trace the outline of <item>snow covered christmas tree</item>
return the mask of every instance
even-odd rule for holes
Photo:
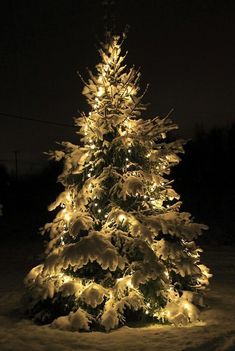
[[[49,207],[49,211],[57,210],[54,220],[44,226],[43,233],[48,233],[50,239],[46,248],[44,262],[31,270],[25,280],[29,297],[28,312],[33,319],[66,330],[95,330],[102,329],[108,331],[135,319],[142,322],[164,322],[179,325],[198,320],[202,290],[207,286],[210,275],[208,268],[200,263],[200,250],[194,241],[207,226],[193,222],[189,213],[180,211],[181,202],[169,179],[170,168],[180,161],[178,154],[183,152],[183,144],[181,140],[169,141],[165,134],[177,128],[167,115],[165,118],[141,119],[141,112],[145,110],[138,84],[141,75],[134,67],[128,68],[123,63],[126,55],[121,56],[121,47],[124,37],[110,36],[99,51],[102,61],[97,65],[95,74],[91,73],[83,91],[90,108],[89,115],[83,114],[74,120],[81,138],[78,146],[68,142],[61,142],[61,150],[50,152],[50,156],[57,161],[63,160],[64,168],[57,180],[64,185],[64,190]]]

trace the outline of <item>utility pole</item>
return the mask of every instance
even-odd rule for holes
[[[16,183],[18,180],[18,151],[16,150],[14,151],[15,159],[15,173]]]

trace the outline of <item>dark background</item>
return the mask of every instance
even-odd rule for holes
[[[39,226],[49,219],[46,208],[60,190],[56,180],[60,166],[49,164],[42,152],[56,147],[55,141],[69,140],[75,142],[79,141],[73,126],[73,117],[78,115],[78,110],[87,110],[85,100],[81,94],[82,84],[77,74],[77,69],[86,78],[86,67],[93,69],[99,58],[97,51],[100,42],[104,37],[104,29],[107,22],[115,21],[117,32],[121,33],[129,23],[130,28],[124,49],[128,50],[127,62],[142,68],[142,88],[151,83],[145,102],[151,103],[144,117],[154,117],[158,114],[163,115],[174,107],[173,120],[180,125],[179,134],[189,139],[183,161],[174,171],[175,187],[182,196],[185,209],[193,213],[197,220],[210,225],[210,231],[204,236],[204,240],[228,243],[234,242],[234,155],[234,115],[235,107],[234,90],[235,6],[233,1],[198,0],[194,1],[144,0],[108,1],[109,6],[103,1],[51,1],[44,1],[7,1],[1,4],[0,57],[0,165],[0,199],[4,206],[1,221],[1,232],[13,237],[21,235],[34,236]],[[43,123],[25,119],[41,119]],[[18,162],[16,174],[15,154]],[[8,115],[19,116],[14,118]]]

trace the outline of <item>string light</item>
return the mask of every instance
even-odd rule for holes
[[[72,216],[68,213],[66,213],[64,217],[66,221],[69,221],[71,217]]]
[[[121,224],[125,224],[124,223],[126,220],[127,219],[125,215],[124,214],[120,214],[117,219],[118,219],[118,220]]]
[[[98,209],[98,213],[101,213],[101,209]]]

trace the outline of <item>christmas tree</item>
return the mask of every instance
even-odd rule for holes
[[[50,156],[57,161],[63,160],[64,168],[58,179],[65,189],[49,207],[49,211],[57,210],[54,220],[44,226],[43,233],[49,233],[49,240],[45,252],[44,262],[31,270],[25,280],[29,296],[28,313],[34,320],[66,330],[110,330],[133,320],[141,322],[158,322],[179,325],[198,320],[202,291],[207,287],[210,274],[208,268],[200,263],[200,249],[194,241],[207,226],[193,222],[190,213],[180,211],[181,203],[178,195],[172,187],[172,181],[167,178],[171,168],[180,161],[178,154],[183,152],[183,140],[169,141],[165,134],[177,128],[168,116],[162,118],[142,119],[141,114],[146,108],[142,101],[143,96],[140,92],[139,86],[140,72],[133,67],[127,68],[123,62],[126,56],[121,56],[121,46],[125,37],[109,36],[99,51],[102,61],[97,65],[95,74],[89,71],[89,78],[84,87],[83,91],[90,108],[89,114],[82,113],[75,121],[80,137],[79,146],[68,142],[61,142],[61,150],[49,152]]]

